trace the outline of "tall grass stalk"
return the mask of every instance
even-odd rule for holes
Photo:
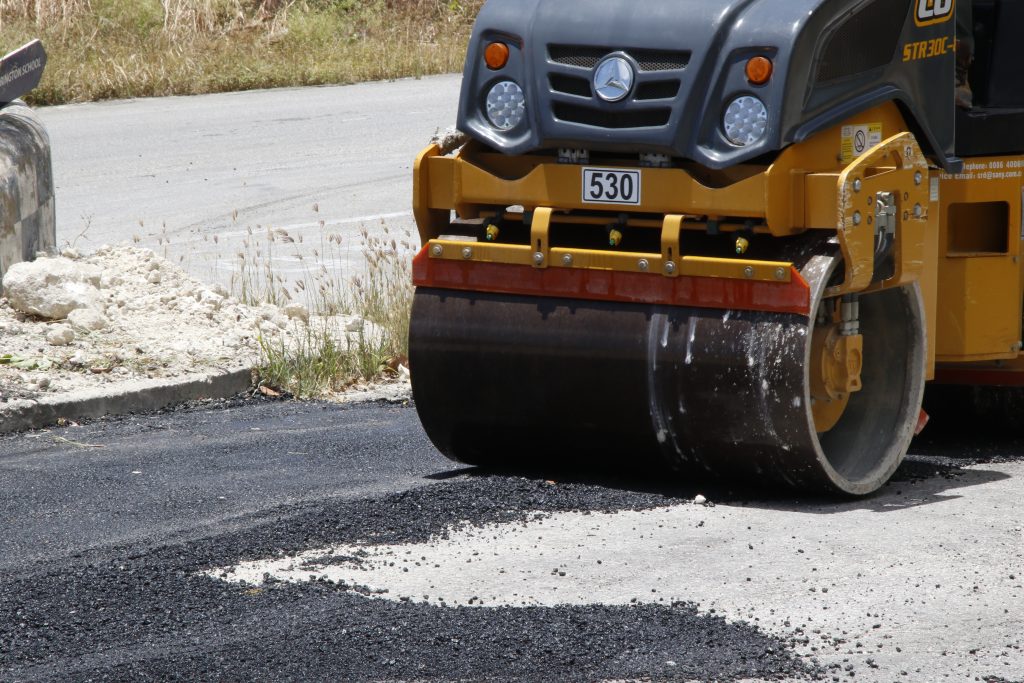
[[[0,0],[0,30],[4,29],[6,23],[29,22],[38,30],[59,29],[65,28],[75,19],[92,11],[90,0]]]
[[[357,382],[372,381],[397,375],[401,366],[408,366],[408,336],[413,290],[410,264],[417,248],[408,233],[395,238],[386,224],[372,235],[365,228],[360,232],[357,247],[365,260],[364,271],[356,275],[343,273],[337,265],[347,260],[346,242],[340,233],[329,231],[321,220],[318,245],[313,247],[282,229],[250,230],[236,259],[230,290],[234,296],[249,305],[303,303],[312,315],[310,323],[299,336],[289,342],[261,340],[260,380],[263,384],[304,398],[338,390]],[[279,271],[281,256],[302,264],[300,277],[286,279]]]
[[[383,330],[382,349],[386,357],[407,363],[409,325],[413,292],[411,266],[411,260],[414,250],[408,242],[369,237],[364,234],[366,244],[367,274],[352,278],[352,285],[342,298],[342,307],[351,313],[373,322]]]

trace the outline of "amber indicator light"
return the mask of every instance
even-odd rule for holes
[[[507,64],[510,54],[509,48],[505,43],[497,42],[492,42],[486,47],[484,55],[486,64],[490,69],[495,70],[501,69]]]
[[[773,64],[771,60],[763,56],[757,56],[752,58],[747,62],[746,69],[746,75],[750,83],[754,85],[764,85],[769,81],[773,72]]]

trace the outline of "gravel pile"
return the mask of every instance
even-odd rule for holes
[[[84,258],[71,248],[58,257],[45,257],[12,266],[3,278],[3,296],[0,300],[0,403],[66,394],[137,380],[155,380],[253,367],[259,359],[259,338],[275,345],[303,337],[309,325],[323,324],[324,320],[313,320],[303,304],[249,306],[230,296],[222,286],[204,284],[148,249],[126,246],[104,248]],[[357,318],[340,316],[327,322],[342,335],[375,334],[372,324]]]

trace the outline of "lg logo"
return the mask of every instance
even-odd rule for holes
[[[955,3],[955,0],[917,0],[916,19],[917,26],[925,26],[940,23],[949,20],[952,16]]]

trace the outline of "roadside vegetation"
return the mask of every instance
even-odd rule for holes
[[[399,378],[408,372],[408,334],[413,291],[411,261],[417,247],[411,234],[392,236],[387,225],[381,227],[382,237],[371,236],[365,228],[359,233],[357,248],[363,253],[366,263],[365,273],[345,274],[338,266],[344,259],[346,236],[326,229],[321,222],[317,246],[310,251],[301,236],[295,238],[282,228],[251,232],[234,261],[231,294],[253,307],[267,302],[282,307],[301,302],[311,314],[303,334],[289,344],[260,339],[259,385],[305,399],[341,391],[356,383]],[[302,274],[287,280],[277,269],[282,257],[302,263]]]
[[[115,98],[197,94],[273,87],[335,84],[419,76],[460,70],[472,21],[483,0],[200,0],[0,0],[0,48],[7,52],[36,37],[42,39],[50,58],[42,84],[27,98],[34,106]]]
[[[5,53],[34,38],[41,38],[50,58],[42,84],[25,99],[38,106],[116,98],[198,94],[262,88],[349,83],[460,71],[473,20],[482,0],[0,0],[0,47]],[[355,383],[398,377],[408,372],[408,327],[412,297],[411,262],[416,246],[414,236],[374,238],[364,231],[359,246],[366,258],[366,271],[355,276],[340,271],[343,236],[325,230],[321,221],[320,244],[310,257],[288,247],[297,240],[280,229],[253,230],[233,266],[232,293],[248,305],[303,303],[311,315],[304,335],[288,345],[261,339],[259,385],[269,391],[309,398],[342,390]],[[277,270],[278,256],[297,258],[305,265],[302,278],[285,278]]]

